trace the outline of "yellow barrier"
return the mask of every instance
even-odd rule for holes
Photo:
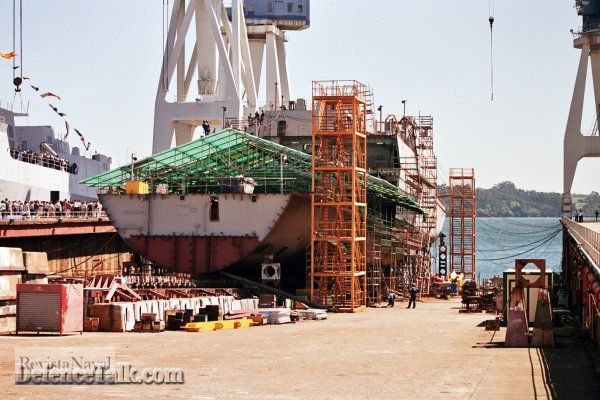
[[[220,330],[248,328],[252,325],[253,321],[250,319],[244,318],[242,319],[226,320],[222,321],[200,322],[193,322],[187,323],[184,327],[185,330],[189,332],[215,331]]]

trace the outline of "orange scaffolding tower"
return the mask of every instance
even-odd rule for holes
[[[476,258],[475,254],[476,236],[476,218],[475,177],[474,169],[470,168],[450,168],[449,185],[450,209],[449,213],[450,223],[450,270],[459,274],[464,273],[465,277],[474,280],[476,279]]]
[[[324,82],[313,82],[312,145],[311,247],[310,294],[312,300],[332,307],[339,311],[353,312],[364,309],[366,302],[367,229],[366,132],[367,115],[371,112],[368,106],[369,90],[365,85],[355,81],[328,81]]]

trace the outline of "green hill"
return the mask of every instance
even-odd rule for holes
[[[517,188],[512,182],[507,181],[495,185],[491,188],[487,189],[483,188],[477,188],[476,195],[479,217],[493,216],[494,217],[561,217],[561,194],[552,192],[538,192],[530,190],[529,191]],[[596,191],[588,195],[573,195],[573,199],[578,209],[582,209],[585,216],[593,216],[596,210],[600,210],[600,196]],[[442,196],[448,193],[448,189],[445,185],[439,188]],[[448,208],[448,196],[444,197],[444,199]]]

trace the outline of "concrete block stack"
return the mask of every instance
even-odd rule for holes
[[[258,306],[258,299],[252,299],[236,300],[231,296],[212,296],[208,297],[186,298],[177,298],[165,300],[146,300],[131,302],[95,303],[91,306],[89,316],[99,318],[99,331],[118,332],[133,331],[137,321],[141,321],[144,314],[156,314],[159,321],[163,321],[167,330],[173,329],[177,330],[186,324],[193,321],[196,315],[206,316],[195,322],[212,321],[219,321],[224,319],[224,315],[232,314],[238,310],[255,310]]]
[[[47,257],[46,253],[34,252],[24,252],[19,248],[0,247],[0,333],[14,332],[16,329],[16,310],[17,284],[24,283],[38,283],[43,284],[48,282],[46,276],[49,270]]]
[[[99,320],[98,318],[88,317],[84,317],[83,324],[85,333],[86,332],[97,332],[99,328]]]
[[[136,322],[133,329],[134,332],[161,332],[165,330],[165,322],[158,319],[158,314],[150,313],[146,313],[141,315],[141,320]]]

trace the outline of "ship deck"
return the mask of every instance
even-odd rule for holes
[[[491,346],[483,345],[490,341],[491,333],[478,326],[483,320],[493,318],[488,314],[458,314],[459,300],[420,302],[414,310],[404,308],[407,303],[398,303],[394,309],[371,309],[359,314],[330,314],[327,321],[309,321],[291,325],[265,326],[242,330],[200,333],[166,332],[159,334],[130,333],[122,334],[98,333],[58,337],[0,336],[0,385],[6,398],[41,396],[48,398],[75,399],[82,397],[139,398],[157,397],[212,399],[331,399],[335,398],[420,399],[600,399],[599,379],[594,374],[589,355],[581,343],[569,340],[567,334],[557,333],[559,347],[555,349],[509,349],[498,346],[504,339],[504,329],[497,333]],[[126,392],[118,385],[76,386],[14,386],[14,347],[33,346],[115,346],[118,362],[131,362],[135,367],[184,368],[185,385],[128,385]]]

